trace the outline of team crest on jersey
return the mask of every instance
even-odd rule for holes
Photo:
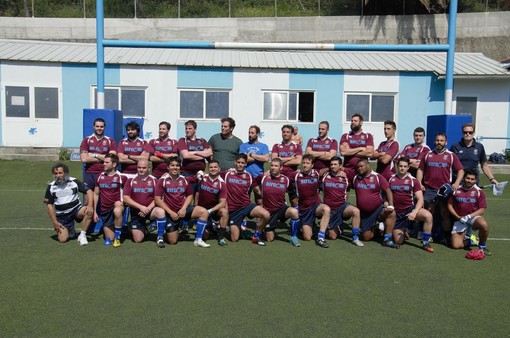
[[[242,174],[242,178],[245,179],[246,178],[246,174]]]
[[[213,185],[213,187],[217,187],[218,183],[219,182],[214,182]]]
[[[409,182],[408,178],[407,180],[406,178],[404,181],[405,184],[408,184]]]
[[[474,149],[474,155],[478,155],[478,150],[476,149]]]
[[[152,181],[148,180],[150,181],[147,181],[147,185],[150,187],[152,185]]]
[[[202,145],[200,144],[202,144],[202,140],[198,140],[198,144]]]
[[[183,184],[183,182],[181,181],[179,181],[179,186],[182,186]]]
[[[139,183],[135,180],[133,180],[132,183],[136,185],[137,184]]]
[[[328,140],[326,140],[325,143],[328,144],[331,142]]]
[[[361,139],[365,139],[365,135],[361,135]]]
[[[293,145],[291,145],[290,148],[291,151],[294,151],[295,146]]]
[[[140,142],[138,142],[137,141],[136,146],[140,146]]]
[[[284,178],[282,177],[280,177],[280,182],[283,182],[284,180]]]
[[[107,141],[105,140],[102,141],[103,145],[106,145]]]
[[[374,177],[372,175],[369,179],[370,182],[373,182],[374,181]]]
[[[476,192],[475,191],[471,191],[470,194],[471,196],[475,196]]]
[[[118,177],[113,177],[113,182],[117,182],[118,181]]]
[[[447,155],[443,155],[443,159],[446,160],[447,159]]]

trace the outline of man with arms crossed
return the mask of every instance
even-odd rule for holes
[[[324,203],[330,207],[331,213],[328,229],[328,237],[332,240],[336,239],[340,234],[340,227],[344,219],[352,218],[352,232],[353,234],[352,243],[357,246],[362,247],[365,245],[359,240],[360,226],[360,210],[347,201],[349,184],[348,179],[343,171],[342,159],[336,156],[331,159],[329,172],[324,175],[321,180],[321,184],[324,195]]]
[[[224,178],[227,188],[227,201],[229,216],[229,220],[231,240],[236,243],[239,239],[240,233],[240,227],[243,221],[246,217],[255,218],[259,218],[255,233],[252,238],[252,243],[262,246],[266,245],[261,237],[266,225],[270,218],[270,214],[266,209],[251,202],[250,196],[250,192],[253,188],[260,196],[260,190],[253,177],[245,170],[247,162],[247,154],[237,154],[235,162],[235,169],[224,172]]]
[[[406,231],[409,222],[420,221],[424,221],[423,230],[423,237],[422,239],[423,249],[431,253],[435,252],[429,243],[433,222],[432,215],[429,211],[423,208],[424,202],[420,183],[408,172],[410,165],[410,160],[405,157],[400,157],[397,162],[397,173],[389,179],[390,188],[393,194],[393,199],[396,215],[396,220],[395,227],[393,231],[393,236],[394,240],[397,245],[402,245],[405,237],[404,232]]]
[[[248,157],[248,164],[245,170],[253,176],[253,177],[257,177],[264,172],[264,163],[269,161],[270,154],[268,146],[258,140],[260,133],[260,129],[257,125],[253,125],[249,127],[248,142],[244,143],[240,146],[240,153],[245,153]]]
[[[286,204],[286,195],[290,186],[290,179],[280,173],[284,163],[278,158],[272,159],[269,175],[260,174],[256,179],[262,193],[262,206],[270,213],[271,217],[265,231],[267,241],[272,242],[275,236],[275,230],[278,222],[284,223],[290,218],[291,237],[290,244],[296,247],[301,247],[297,235],[300,226],[300,222],[298,210]]]
[[[371,158],[377,160],[377,165],[376,172],[380,174],[387,180],[395,173],[394,162],[393,162],[399,151],[399,143],[395,138],[396,126],[395,122],[388,120],[384,122],[384,132],[386,139],[386,141],[381,142],[376,150],[372,154]]]
[[[292,140],[292,135],[294,127],[290,125],[285,125],[281,128],[282,136],[282,142],[274,145],[272,148],[271,158],[280,158],[283,163],[283,167],[281,173],[287,177],[292,178],[295,174],[299,164],[300,164],[303,156],[301,146],[295,144]]]
[[[85,187],[83,183],[77,179],[69,176],[69,169],[66,164],[58,162],[52,168],[52,173],[55,179],[53,182],[49,183],[46,191],[44,201],[47,205],[48,213],[58,237],[59,242],[63,243],[75,237],[74,222],[83,222],[81,231],[77,240],[80,246],[88,245],[86,236],[86,232],[91,222],[93,215],[93,194],[91,189]],[[80,192],[87,195],[88,205],[82,206],[79,197]]]
[[[303,169],[294,176],[293,180],[298,200],[299,214],[302,226],[303,240],[308,241],[312,239],[313,231],[317,217],[321,218],[319,228],[318,237],[316,244],[323,248],[329,247],[325,239],[325,235],[330,219],[330,207],[321,202],[319,195],[320,179],[319,173],[313,168],[314,164],[314,157],[310,154],[303,155],[302,164]]]
[[[339,148],[342,156],[344,156],[344,170],[351,181],[356,174],[356,170],[357,162],[360,157],[370,157],[374,150],[374,143],[372,134],[363,132],[362,128],[363,122],[363,116],[360,114],[354,114],[351,118],[351,124],[350,126],[351,130],[349,133],[345,133],[341,136]]]
[[[170,157],[177,157],[179,156],[177,148],[177,141],[169,137],[169,133],[171,128],[171,124],[165,121],[159,123],[159,137],[155,139],[150,140],[149,143],[150,160],[152,163],[152,175],[159,179],[163,175],[168,172],[167,167],[166,160]]]
[[[318,170],[320,175],[322,175],[328,171],[330,160],[337,155],[338,147],[338,142],[328,136],[329,126],[329,121],[323,121],[319,123],[318,132],[318,137],[310,139],[307,144],[306,150],[306,154],[310,154],[314,156],[315,160],[314,169]]]
[[[205,159],[209,159],[213,154],[212,149],[205,139],[196,137],[197,124],[194,120],[190,120],[185,123],[185,137],[180,138],[178,142],[178,147],[179,153],[182,159],[182,167],[181,174],[186,177],[189,176],[195,176],[199,170],[204,171],[206,166]]]
[[[126,124],[126,131],[127,137],[120,142],[117,148],[117,152],[121,166],[121,172],[131,176],[135,176],[137,172],[137,168],[136,164],[138,161],[143,159],[148,160],[149,158],[150,150],[147,142],[139,138],[140,128],[137,122],[133,121]]]
[[[479,230],[479,248],[487,255],[492,255],[488,248],[487,250],[486,243],[489,232],[489,226],[487,221],[483,216],[487,207],[485,193],[476,185],[477,173],[469,169],[465,171],[463,184],[454,193],[450,198],[448,202],[448,210],[455,221],[452,231],[452,240],[451,247],[454,249],[463,249],[465,236],[472,230]]]
[[[228,221],[228,211],[226,207],[227,189],[224,181],[220,176],[221,169],[219,163],[216,159],[212,159],[209,163],[209,174],[205,175],[199,179],[197,186],[197,191],[195,194],[195,201],[196,205],[202,207],[208,211],[208,224],[209,228],[212,228],[212,222],[219,223],[218,234],[218,245],[223,247],[228,245],[225,239],[226,228]]]
[[[226,170],[234,167],[235,158],[237,154],[239,154],[240,147],[242,143],[241,139],[232,134],[235,127],[235,120],[229,117],[221,118],[221,133],[216,134],[211,137],[208,142],[213,151],[213,157],[220,162],[220,167]]]
[[[430,148],[425,143],[425,130],[421,127],[417,127],[413,133],[414,143],[405,146],[403,150],[397,155],[396,160],[402,157],[406,157],[410,160],[409,169],[409,173],[415,177],[417,176],[417,172],[420,162],[425,155],[430,152]]]
[[[353,186],[356,193],[356,204],[360,211],[361,217],[361,238],[366,241],[373,239],[375,234],[375,222],[384,222],[385,232],[383,242],[383,246],[394,248],[398,248],[398,245],[393,242],[392,237],[396,216],[393,204],[393,196],[387,180],[381,175],[375,172],[371,169],[367,158],[360,158],[357,163],[357,174],[353,181]],[[383,193],[386,197],[383,201]]]
[[[163,209],[155,206],[154,198],[155,188],[157,184],[157,179],[153,176],[149,174],[149,162],[144,159],[137,161],[137,175],[133,178],[129,178],[124,186],[123,195],[123,202],[130,207],[131,221],[131,231],[133,239],[135,243],[141,243],[144,239],[147,232],[147,227],[146,222],[156,220],[165,224],[165,214]],[[164,246],[164,242],[157,240],[158,247],[162,245]]]

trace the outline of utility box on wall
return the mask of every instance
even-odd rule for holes
[[[446,133],[447,137],[447,148],[452,144],[458,141],[463,137],[462,132],[462,125],[466,123],[471,123],[472,119],[471,115],[433,115],[427,117],[427,131],[426,142],[428,146],[433,150],[435,146],[435,135],[440,132]]]

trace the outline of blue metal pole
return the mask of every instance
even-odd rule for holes
[[[445,92],[444,111],[446,115],[453,115],[452,109],[454,78],[454,60],[455,54],[456,32],[456,24],[457,14],[458,0],[450,0],[449,10],[448,25],[448,44],[446,69]]]
[[[104,109],[105,105],[104,74],[104,8],[104,4],[103,0],[96,0],[96,40],[97,58],[96,62],[97,66],[97,108]]]

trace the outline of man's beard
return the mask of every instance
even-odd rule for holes
[[[55,179],[55,183],[58,185],[62,185],[63,184],[68,180],[68,176],[65,176],[61,178],[60,177]]]
[[[361,129],[361,125],[352,125],[351,123],[351,130],[356,133],[360,131]]]

